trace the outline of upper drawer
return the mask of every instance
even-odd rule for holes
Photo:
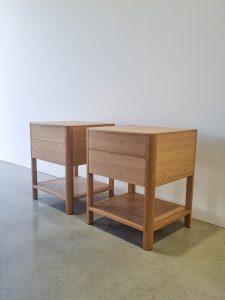
[[[132,134],[113,133],[109,132],[103,132],[99,131],[89,130],[89,138],[88,142],[89,149],[98,150],[108,152],[121,154],[131,156],[140,157],[144,158],[146,155],[146,135]]]
[[[53,126],[35,125],[31,124],[31,138],[40,140],[53,142],[58,143],[65,144],[65,131],[63,126]]]

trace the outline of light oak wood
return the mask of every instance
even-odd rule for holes
[[[37,185],[37,162],[35,158],[33,158],[31,159],[32,163],[31,169],[32,173],[32,191],[33,199],[37,199],[38,197],[38,192],[36,188],[34,188],[34,185]]]
[[[128,193],[124,196],[110,198],[95,205],[89,201],[88,211],[97,213],[127,225],[143,231],[143,248],[147,250],[151,250],[153,246],[154,236],[154,231],[159,229],[169,224],[182,217],[185,217],[185,226],[190,227],[192,206],[193,183],[195,162],[196,143],[197,131],[193,129],[192,130],[157,127],[135,126],[117,126],[109,127],[93,128],[89,129],[88,168],[90,174],[96,174],[124,181],[128,183]],[[187,177],[186,200],[185,206],[183,206],[168,202],[162,202],[158,199],[155,199],[155,187],[167,183]],[[140,198],[135,192],[135,185],[145,186],[145,193],[142,197],[142,201],[137,201],[137,197]],[[145,148],[145,154],[142,153]]]
[[[78,126],[73,128],[73,161],[75,165],[87,164],[86,163],[86,143],[87,137],[86,139],[87,133],[87,129],[93,127],[97,126],[94,123],[94,125],[84,126]],[[104,125],[99,124],[98,126],[101,127]],[[108,124],[111,125],[115,125],[113,124]]]
[[[31,124],[31,138],[34,139],[52,142],[57,143],[65,144],[65,131],[63,127],[55,126],[43,126],[39,125]]]
[[[65,166],[65,170],[66,176],[65,177],[66,183],[65,181],[66,195],[66,213],[69,215],[73,214],[73,197],[74,193],[73,176],[73,154],[72,141],[73,133],[71,128],[70,127],[66,127],[66,150],[65,159],[66,163]]]
[[[34,185],[35,188],[53,195],[63,200],[66,200],[66,179],[64,178],[56,178],[58,179],[48,180],[50,181],[38,182],[40,183]],[[79,199],[87,196],[87,179],[83,177],[79,176],[74,176],[73,179],[74,190],[73,195],[73,199]],[[109,185],[95,180],[93,183],[93,194],[96,194],[108,191],[109,189]]]
[[[129,156],[100,151],[93,150],[89,150],[89,167],[90,173],[100,175],[111,178],[135,184],[142,186],[144,185],[145,173],[145,159],[143,158]]]
[[[191,214],[192,208],[193,190],[194,180],[194,176],[191,176],[187,177],[186,189],[186,193],[185,206],[187,210],[190,210],[190,214],[186,216],[184,222],[186,227],[190,228],[191,226]]]
[[[127,193],[125,194],[97,202],[93,205],[89,207],[89,210],[98,214],[99,215],[104,216],[129,226],[137,229],[144,232],[145,228],[144,213],[145,202],[144,195],[137,193],[131,194]],[[173,203],[155,198],[155,207],[153,219],[153,226],[152,230],[155,231],[167,225],[167,220],[173,218],[173,222],[189,213],[184,206]]]
[[[76,166],[78,165],[74,166],[74,176],[78,176],[79,170],[78,171],[78,166]]]
[[[47,121],[45,122],[30,122],[30,124],[31,126],[36,125],[41,126],[45,126],[52,127],[50,126],[67,127],[94,127],[103,126],[101,127],[109,126],[113,126],[116,124],[112,123],[95,122],[77,121]]]
[[[89,155],[88,151],[89,147],[89,131],[88,129],[86,133],[87,149],[87,224],[91,225],[92,223],[93,225],[93,212],[88,208],[93,206],[93,175],[90,171],[89,166]]]
[[[74,190],[73,175],[78,176],[78,165],[86,164],[86,131],[88,127],[107,126],[115,125],[111,123],[88,122],[72,121],[58,121],[56,122],[34,122],[30,123],[31,152],[32,164],[32,178],[33,197],[37,199],[37,189],[41,189],[66,200],[66,210],[67,214],[72,214],[74,202],[73,201]],[[41,187],[37,182],[37,176],[36,159],[38,159],[65,166],[66,179],[65,180],[64,190],[62,194],[56,192],[57,189],[55,185],[48,189],[41,184]],[[109,185],[105,185],[107,188],[109,191]],[[49,185],[48,181],[46,184]]]
[[[34,158],[54,163],[61,165],[65,165],[65,146],[64,144],[49,142],[50,141],[37,140],[33,139],[31,140],[32,154],[32,158]]]
[[[142,157],[144,158],[146,153],[146,136],[144,135],[137,135],[123,134],[111,133],[107,132],[107,133],[103,132],[90,130],[89,133],[89,149],[97,150],[107,152],[125,155],[129,156]]]
[[[135,185],[130,183],[128,183],[128,193],[133,194],[131,193],[135,193]]]
[[[110,178],[109,179],[109,197],[113,197],[114,195],[114,179]]]
[[[113,133],[128,134],[132,134],[132,135],[136,134],[140,134],[144,135],[149,134],[158,134],[156,135],[178,132],[197,131],[194,129],[187,129],[179,128],[163,127],[149,126],[129,125],[118,125],[116,126],[105,126],[92,129],[91,128],[88,130],[93,131],[108,132]]]
[[[74,128],[73,129],[73,152],[74,164],[80,165],[81,164],[86,164],[86,131],[87,127],[76,127]]]
[[[144,205],[144,221],[143,244],[143,248],[146,250],[150,250],[153,248],[154,236],[154,226],[155,204],[155,192],[156,170],[156,165],[157,145],[157,141],[158,135],[148,135],[147,138],[146,154],[145,175],[145,182]]]
[[[190,176],[194,173],[195,150],[196,136],[196,131],[188,131],[186,132],[178,132],[167,134],[162,134],[158,136],[157,148],[156,173],[156,186],[164,184],[183,178]]]

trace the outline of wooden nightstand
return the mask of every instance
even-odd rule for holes
[[[38,189],[56,196],[66,201],[66,210],[67,214],[73,214],[73,200],[85,196],[87,192],[87,182],[86,178],[78,176],[78,166],[86,163],[86,129],[90,127],[104,126],[113,124],[69,121],[67,122],[34,122],[30,123],[31,148],[32,168],[32,180],[33,198],[37,200],[38,194]],[[62,178],[40,183],[37,182],[37,159],[65,166],[65,178]],[[94,193],[100,193],[109,190],[109,194],[113,196],[114,184],[113,180],[109,179],[109,184],[106,184],[95,181],[94,184]]]
[[[112,219],[137,229],[143,232],[143,248],[150,251],[153,247],[154,232],[182,217],[185,217],[185,226],[190,227],[191,223],[192,201],[194,173],[197,130],[191,130],[168,128],[137,126],[115,126],[111,127],[94,128],[88,130],[88,195],[87,200],[88,224],[93,224],[93,213],[101,215]],[[93,174],[96,174],[123,181],[128,183],[128,193],[110,198],[93,204]],[[186,198],[184,206],[155,198],[155,187],[187,177],[186,194]],[[135,193],[135,185],[143,186],[146,189],[144,195]]]

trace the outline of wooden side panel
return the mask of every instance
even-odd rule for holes
[[[144,186],[145,176],[145,159],[143,158],[128,156],[106,152],[94,150],[89,149],[89,172],[94,174],[101,175],[107,177],[142,186]]]
[[[57,143],[52,143],[52,142],[37,140],[33,139],[31,140],[32,150],[32,157],[38,159],[54,163],[62,165],[66,164],[65,163],[65,145]]]
[[[157,135],[157,150],[156,173],[156,186],[171,182],[185,177],[191,176],[194,172],[195,153],[197,130],[191,131]]]
[[[49,126],[35,125],[31,124],[31,138],[34,139],[42,140],[47,141],[58,143],[65,144],[65,131],[64,127],[56,126]]]
[[[73,129],[73,162],[75,165],[86,164],[86,133],[87,127],[76,127],[74,128]]]
[[[107,152],[116,153],[130,156],[143,157],[144,159],[146,152],[146,135],[131,134],[113,133],[90,130],[89,133],[89,149],[99,150]]]

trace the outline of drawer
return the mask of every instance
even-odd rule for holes
[[[31,124],[31,138],[34,139],[46,141],[50,141],[51,142],[65,144],[65,130],[63,126],[51,126],[37,125]]]
[[[132,134],[114,133],[89,130],[89,149],[98,150],[108,152],[121,154],[131,156],[144,158],[146,155],[146,135]]]
[[[32,157],[38,159],[58,164],[63,165],[65,165],[65,145],[57,143],[53,143],[51,142],[38,140],[32,139],[31,141]]]
[[[118,154],[106,152],[93,150],[89,150],[89,172],[95,174],[103,176],[120,180],[126,182],[139,185],[144,187],[145,175],[145,160],[144,158],[129,156]]]

